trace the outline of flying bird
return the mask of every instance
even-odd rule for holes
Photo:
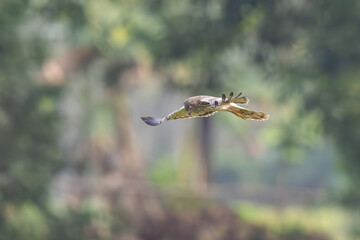
[[[238,104],[247,104],[249,101],[248,97],[242,96],[242,92],[233,98],[233,93],[232,91],[227,99],[225,94],[222,94],[222,97],[218,97],[202,95],[200,96],[195,96],[188,98],[184,101],[184,106],[177,110],[171,113],[167,116],[163,118],[145,117],[140,118],[147,124],[151,126],[156,126],[160,124],[165,121],[171,120],[182,119],[186,119],[198,117],[208,117],[214,114],[219,111],[225,111],[230,112],[241,118],[246,119],[261,121],[267,120],[270,116],[268,114],[251,110],[238,106]]]

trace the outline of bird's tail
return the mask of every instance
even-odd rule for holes
[[[151,126],[156,126],[160,124],[167,119],[165,118],[161,118],[145,117],[141,117],[142,120],[147,124]]]
[[[242,119],[247,119],[261,121],[267,120],[269,119],[269,115],[265,113],[251,110],[240,107],[235,104],[231,104],[227,110],[228,111],[234,114],[239,117],[244,118]]]

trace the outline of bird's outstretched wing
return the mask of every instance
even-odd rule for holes
[[[165,121],[170,120],[182,119],[186,119],[198,117],[207,117],[212,115],[217,112],[215,109],[211,108],[206,108],[200,109],[196,111],[192,111],[190,115],[185,109],[185,107],[181,107],[181,108],[171,113],[166,117],[162,118],[145,117],[141,117],[142,120],[149,125],[154,126],[156,126],[160,124]]]
[[[233,103],[230,103],[227,107],[220,110],[225,111],[227,111],[232,113],[239,117],[244,118],[242,119],[247,119],[261,121],[268,120],[269,116],[268,114],[251,110],[244,108],[241,107]]]

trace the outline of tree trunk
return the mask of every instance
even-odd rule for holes
[[[211,182],[212,173],[211,164],[211,154],[212,124],[212,120],[209,118],[201,118],[200,135],[200,170],[200,183],[204,191],[207,191],[209,182]]]

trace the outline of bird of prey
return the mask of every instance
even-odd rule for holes
[[[230,112],[241,118],[246,119],[262,121],[268,119],[269,115],[265,113],[251,110],[238,106],[238,104],[247,104],[249,101],[248,97],[242,96],[242,92],[232,99],[233,93],[232,91],[227,99],[225,94],[222,94],[222,97],[216,97],[203,95],[199,96],[195,96],[188,98],[184,101],[184,106],[177,110],[171,113],[167,116],[163,118],[141,117],[142,120],[147,124],[151,126],[156,126],[167,120],[184,119],[199,117],[208,117],[214,114],[219,111],[225,111]]]

